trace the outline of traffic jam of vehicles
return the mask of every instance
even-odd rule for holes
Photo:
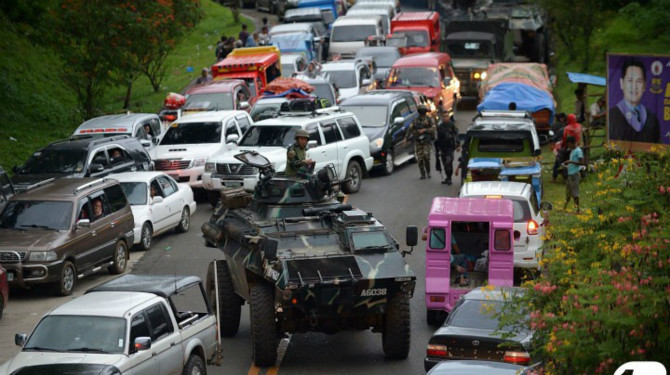
[[[261,368],[276,365],[280,339],[287,334],[368,330],[379,337],[385,359],[400,360],[410,356],[410,308],[424,298],[427,324],[437,329],[425,346],[424,368],[415,372],[472,374],[532,371],[542,360],[533,356],[530,330],[503,336],[496,332],[499,318],[481,308],[488,303],[496,311],[515,294],[522,294],[518,274],[540,271],[545,227],[552,205],[543,201],[540,144],[549,141],[555,108],[545,62],[548,54],[540,23],[532,32],[513,28],[510,4],[479,18],[447,17],[434,10],[406,11],[394,0],[323,1],[301,0],[294,2],[268,2],[260,8],[279,14],[284,22],[270,28],[266,44],[236,48],[211,66],[211,79],[165,98],[161,112],[103,116],[83,122],[69,138],[46,144],[10,175],[0,166],[0,316],[12,302],[9,293],[28,288],[49,290],[57,296],[71,296],[82,278],[101,271],[120,275],[49,311],[30,332],[15,334],[21,352],[0,367],[0,374],[69,372],[68,363],[87,373],[152,374],[160,361],[161,373],[205,374],[207,365],[221,365],[221,337],[233,337],[239,330],[242,305],[249,304],[252,362]],[[433,198],[425,223],[406,223],[405,239],[400,242],[366,208],[347,203],[347,194],[357,194],[371,173],[390,175],[402,164],[420,159],[419,146],[435,142],[438,133],[417,133],[414,128],[426,120],[438,127],[453,120],[459,101],[476,99],[478,114],[455,139],[462,156],[452,162],[461,187],[459,196]],[[205,246],[220,250],[220,257],[208,263],[206,279],[193,276],[151,276],[126,273],[131,251],[152,251],[153,240],[169,231],[182,232],[201,230]],[[425,252],[425,277],[418,277],[406,261],[416,246]],[[209,209],[195,202],[210,202],[213,211],[207,222],[191,222],[196,210]],[[415,296],[415,285],[425,285],[425,296]],[[515,5],[536,11],[533,5]]]

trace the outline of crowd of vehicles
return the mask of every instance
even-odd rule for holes
[[[425,370],[433,374],[471,367],[472,373],[489,369],[516,371],[536,362],[528,345],[532,332],[507,339],[492,338],[497,318],[476,313],[484,300],[502,304],[514,290],[516,269],[539,270],[549,204],[543,203],[538,156],[553,116],[551,84],[544,64],[516,62],[523,51],[532,61],[543,62],[546,51],[541,19],[533,7],[480,9],[475,19],[441,22],[438,12],[402,12],[397,0],[359,0],[352,6],[343,0],[256,1],[257,9],[280,13],[286,23],[272,27],[269,46],[238,48],[211,67],[213,81],[190,87],[160,114],[105,115],[82,123],[70,138],[44,146],[14,170],[11,180],[0,166],[0,318],[8,300],[8,285],[27,288],[48,285],[59,295],[71,295],[79,279],[106,268],[112,275],[125,273],[131,247],[149,251],[154,237],[168,231],[188,232],[199,192],[215,207],[211,219],[201,227],[207,246],[220,248],[222,257],[210,264],[204,286],[197,277],[155,277],[124,275],[100,286],[48,313],[30,334],[15,337],[23,351],[0,369],[9,372],[59,361],[63,367],[85,354],[84,366],[108,364],[111,368],[90,368],[101,373],[148,372],[157,365],[187,374],[204,373],[205,364],[218,362],[216,335],[233,336],[238,331],[242,304],[250,303],[253,360],[258,367],[275,365],[279,338],[284,334],[371,329],[382,334],[383,351],[388,359],[406,358],[410,348],[410,304],[416,282],[425,282],[426,321],[431,325],[442,325],[427,344]],[[423,105],[437,122],[452,117],[462,97],[480,97],[481,112],[464,133],[460,197],[434,197],[424,232],[426,265],[424,281],[418,280],[403,258],[408,254],[372,214],[338,201],[338,192],[357,193],[373,167],[387,175],[414,158],[414,140],[406,133]],[[309,133],[307,156],[315,161],[315,173],[297,178],[285,176],[287,150],[299,130]],[[289,78],[302,82],[284,92],[273,91],[274,81]],[[483,343],[487,357],[469,355],[473,340]],[[454,243],[466,261],[461,269],[452,265]],[[417,245],[418,228],[407,228],[407,247]],[[543,107],[526,105],[539,97],[534,91],[541,91]],[[521,111],[507,111],[507,101],[516,101]],[[523,13],[536,23],[519,25]],[[530,70],[531,81],[518,78]]]

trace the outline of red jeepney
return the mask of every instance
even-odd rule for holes
[[[439,52],[440,34],[440,29],[439,14],[436,12],[401,12],[394,17],[391,22],[391,34],[388,38],[395,39],[401,39],[405,41],[405,46],[399,46],[400,53],[404,55],[415,53],[428,52],[432,51]]]
[[[242,79],[246,82],[254,97],[259,97],[265,89],[268,83],[281,76],[280,53],[279,49],[274,46],[266,46],[262,47],[250,47],[234,49],[226,58],[214,64],[211,69],[214,80],[233,79]]]

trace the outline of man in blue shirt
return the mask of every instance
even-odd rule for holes
[[[582,150],[576,144],[575,137],[569,136],[566,139],[566,145],[570,152],[568,160],[564,161],[563,163],[567,168],[568,176],[566,182],[566,200],[564,206],[564,210],[566,209],[571,197],[573,198],[576,206],[576,212],[580,214],[579,199],[579,193],[580,171],[582,165],[584,165],[584,156]]]

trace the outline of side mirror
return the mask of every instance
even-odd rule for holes
[[[393,121],[394,125],[404,125],[405,119],[402,117],[395,117]]]
[[[18,174],[19,174],[21,170],[20,167],[15,165],[15,166],[12,167],[12,169],[13,173]]]
[[[137,337],[134,341],[133,346],[134,344],[134,351],[137,352],[147,350],[151,348],[152,342],[150,337]]]
[[[237,143],[239,139],[239,135],[237,134],[228,134],[226,138],[226,143],[233,143],[237,144]]]
[[[154,137],[153,136],[152,141],[155,145],[159,145],[158,144],[160,140],[158,137]]]
[[[243,101],[239,103],[239,109],[241,110],[245,110],[249,108],[250,106],[248,101]]]
[[[407,246],[416,246],[418,242],[418,227],[414,226],[407,226],[406,231],[406,242]]]
[[[307,146],[308,149],[312,149],[317,147],[318,145],[317,141],[315,140],[309,140]]]
[[[100,172],[104,170],[104,168],[102,164],[90,164],[88,168],[89,173],[93,173]]]
[[[140,139],[140,143],[143,147],[148,148],[152,146],[152,141],[151,141],[147,139]]]
[[[27,340],[27,334],[23,333],[19,333],[15,334],[15,345],[22,347],[25,343]]]
[[[363,79],[362,82],[362,86],[368,86],[372,84],[372,80],[370,79]]]
[[[84,228],[89,228],[90,226],[90,219],[81,219],[77,221],[76,225],[77,229]]]
[[[151,203],[152,205],[155,204],[162,203],[163,201],[163,197],[161,196],[154,196]]]

